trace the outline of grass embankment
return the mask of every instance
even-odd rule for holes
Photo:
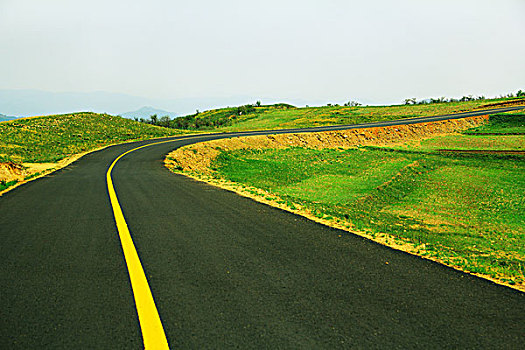
[[[261,106],[249,105],[238,107],[212,110],[175,119],[171,123],[171,127],[195,129],[225,131],[226,132],[269,129],[308,127],[331,125],[358,124],[370,122],[396,120],[397,119],[439,115],[470,111],[482,108],[492,108],[505,107],[505,104],[525,104],[525,98],[501,98],[459,102],[450,102],[410,105],[376,106],[331,106],[299,108],[285,104],[279,104],[268,106]]]
[[[423,140],[419,143],[408,143],[398,148],[409,150],[413,149],[418,150],[434,151],[441,150],[451,150],[480,151],[484,151],[484,153],[507,151],[511,152],[516,151],[525,151],[525,114],[521,111],[517,111],[504,114],[490,116],[489,123],[465,131],[460,135],[448,135],[437,138]]]
[[[73,113],[75,114],[57,115],[19,119],[0,123],[0,191],[16,183],[35,176],[41,171],[45,171],[67,163],[67,160],[79,154],[112,144],[135,140],[139,140],[180,134],[180,130],[167,129],[136,122],[125,118],[103,114],[89,113]]]
[[[472,129],[461,135],[449,135],[388,147],[362,147],[346,149],[316,149],[302,148],[234,150],[220,153],[212,164],[216,176],[242,185],[255,196],[264,196],[266,200],[292,209],[299,208],[304,212],[352,231],[357,231],[372,238],[381,237],[380,241],[473,273],[479,274],[524,289],[525,249],[525,175],[525,156],[490,154],[490,150],[524,151],[525,137],[512,135],[470,135],[477,132],[492,133],[523,132],[525,127],[525,114],[514,113],[508,115],[492,116],[487,125]],[[469,150],[474,149],[489,151],[485,154],[438,151],[441,149]]]
[[[522,111],[518,111],[499,115],[493,115],[490,119],[490,123],[481,126],[467,131],[465,134],[471,134],[475,135],[482,134],[525,134],[525,122]],[[513,118],[509,118],[508,116],[513,114],[517,116]]]

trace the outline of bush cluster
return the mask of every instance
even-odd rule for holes
[[[452,98],[441,97],[437,98],[431,98],[423,100],[417,101],[416,98],[408,98],[404,100],[404,105],[427,104],[439,103],[462,102],[481,100],[485,100],[487,98],[483,95],[479,96],[467,95],[469,96],[464,96],[458,99]],[[499,98],[516,98],[525,97],[525,91],[520,90],[515,93],[511,93],[504,95],[500,95]]]
[[[150,116],[150,119],[138,118],[134,120],[141,122],[162,127],[189,130],[210,129],[232,125],[237,118],[241,116],[252,115],[256,115],[270,108],[281,109],[294,108],[290,105],[281,103],[270,106],[262,106],[260,100],[253,104],[248,104],[237,107],[230,107],[208,111],[202,113],[198,110],[193,114],[181,117],[177,117],[172,119],[168,116],[159,117],[155,115]]]

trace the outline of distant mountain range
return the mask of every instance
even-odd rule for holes
[[[257,98],[245,96],[164,99],[148,98],[124,94],[99,91],[95,92],[52,92],[37,90],[14,90],[0,89],[0,111],[6,114],[26,117],[30,116],[60,114],[90,111],[100,113],[106,113],[114,115],[128,115],[122,111],[141,111],[144,106],[155,106],[156,111],[151,112],[146,110],[146,115],[139,117],[149,117],[152,113],[160,116],[169,115],[173,117],[176,113],[167,111],[176,111],[179,116],[195,113],[197,109],[202,111],[210,109],[254,103],[262,98]],[[273,99],[262,99],[262,103],[272,103]],[[279,101],[274,102],[290,102],[294,105],[294,101]]]
[[[191,114],[198,110],[202,111],[230,106],[236,106],[254,103],[260,99],[263,104],[288,103],[298,106],[311,105],[324,105],[328,102],[335,101],[320,101],[279,98],[266,98],[247,96],[213,97],[179,98],[169,99],[148,98],[124,94],[99,91],[95,92],[52,92],[37,90],[24,90],[0,89],[0,111],[5,114],[23,117],[59,114],[90,111],[100,113],[106,113],[114,115],[120,114],[127,117],[149,118],[152,113],[161,116],[168,115],[172,117]],[[364,104],[368,101],[358,100]],[[122,111],[136,111],[124,113]],[[144,108],[151,108],[154,110],[148,110]],[[156,107],[144,107],[142,106],[152,106]]]
[[[151,115],[157,115],[159,118],[165,116],[169,116],[170,118],[174,118],[178,116],[177,114],[173,112],[169,112],[161,109],[154,108],[149,106],[145,106],[137,110],[120,114],[122,116],[128,118],[140,118],[149,119]]]
[[[8,116],[0,113],[0,122],[5,121],[16,119],[17,117],[12,116]]]

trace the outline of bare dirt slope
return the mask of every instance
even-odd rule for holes
[[[279,149],[291,147],[305,147],[318,149],[327,148],[346,148],[360,146],[394,144],[420,140],[445,134],[449,134],[468,129],[482,124],[488,121],[488,116],[477,116],[468,118],[415,124],[361,129],[307,133],[268,135],[254,136],[215,140],[207,142],[194,144],[180,148],[168,154],[165,161],[167,168],[209,174],[211,162],[223,151],[242,149],[259,149],[270,148]]]
[[[21,181],[28,174],[26,168],[22,165],[11,162],[4,162],[0,164],[0,181],[9,182],[15,180]]]

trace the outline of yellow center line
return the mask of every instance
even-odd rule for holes
[[[169,349],[168,342],[145,274],[126,222],[115,191],[111,176],[111,173],[116,163],[124,156],[132,152],[142,148],[169,142],[182,141],[198,137],[192,137],[181,139],[175,139],[153,143],[134,148],[122,154],[113,161],[108,170],[106,175],[108,191],[117,228],[119,235],[127,266],[142,334],[145,349]]]

